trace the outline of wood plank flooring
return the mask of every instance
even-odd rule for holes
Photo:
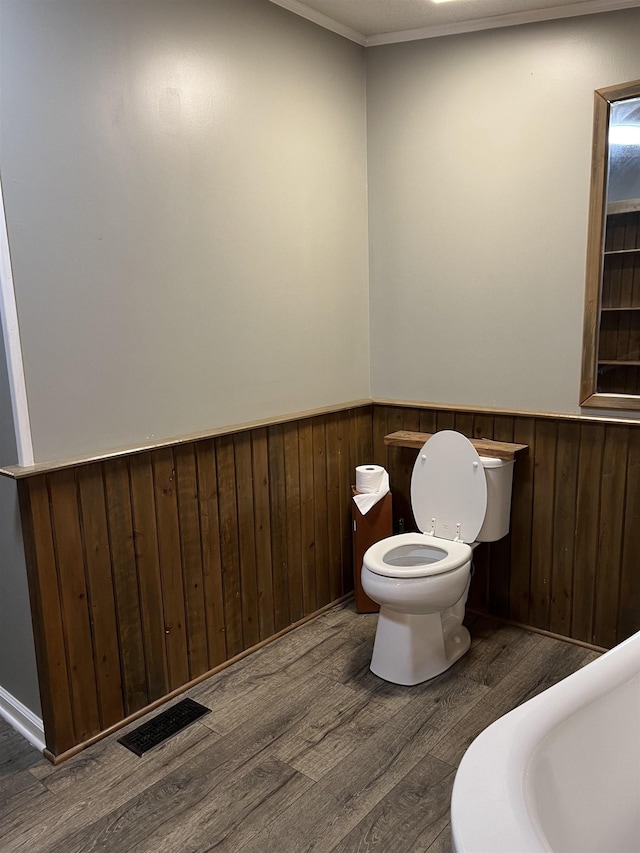
[[[456,767],[471,740],[497,717],[594,659],[596,654],[577,646],[471,615],[468,620],[473,640],[471,651],[448,672],[427,683],[412,688],[390,685],[368,671],[377,615],[357,615],[351,602],[329,611],[186,693],[211,708],[211,713],[141,759],[116,742],[123,730],[55,768],[0,720],[0,849],[5,853],[88,853],[92,851],[175,853],[206,851],[293,853],[300,851],[451,853],[449,803]]]

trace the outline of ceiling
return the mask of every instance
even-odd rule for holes
[[[435,2],[431,0],[270,0],[274,3],[365,46],[433,37],[465,32],[640,6],[640,0],[534,0],[456,0],[452,2]]]

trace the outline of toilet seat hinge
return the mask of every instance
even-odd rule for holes
[[[427,531],[426,530],[427,535],[435,536],[436,523],[436,519],[432,517],[431,522],[431,529]]]
[[[461,523],[457,523],[456,526],[456,535],[454,541],[461,541],[461,535],[460,537],[461,529]]]

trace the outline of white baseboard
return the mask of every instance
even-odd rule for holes
[[[0,715],[7,723],[24,737],[36,748],[41,751],[45,750],[44,730],[43,721],[13,696],[0,686]]]

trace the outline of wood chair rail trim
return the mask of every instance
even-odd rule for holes
[[[110,451],[37,463],[27,466],[12,465],[0,467],[0,475],[17,480],[65,469],[96,463],[169,447],[173,447],[194,442],[292,422],[334,413],[367,407],[373,402],[367,398],[329,406],[248,422],[242,424],[222,427],[200,432],[187,434],[158,441],[117,448]]]
[[[12,465],[0,467],[0,475],[16,480],[26,479],[40,474],[114,459],[165,447],[173,447],[187,443],[290,422],[301,419],[371,406],[388,406],[433,411],[463,412],[537,419],[550,419],[556,421],[576,421],[583,423],[617,424],[622,426],[639,425],[640,419],[636,416],[631,417],[547,412],[502,408],[437,403],[425,401],[420,402],[382,398],[365,398],[351,402],[324,407],[294,414],[289,414],[234,426],[229,426],[171,438],[153,443],[127,446],[104,452],[36,463],[29,466]],[[599,408],[629,412],[629,395],[596,394],[588,405]]]

